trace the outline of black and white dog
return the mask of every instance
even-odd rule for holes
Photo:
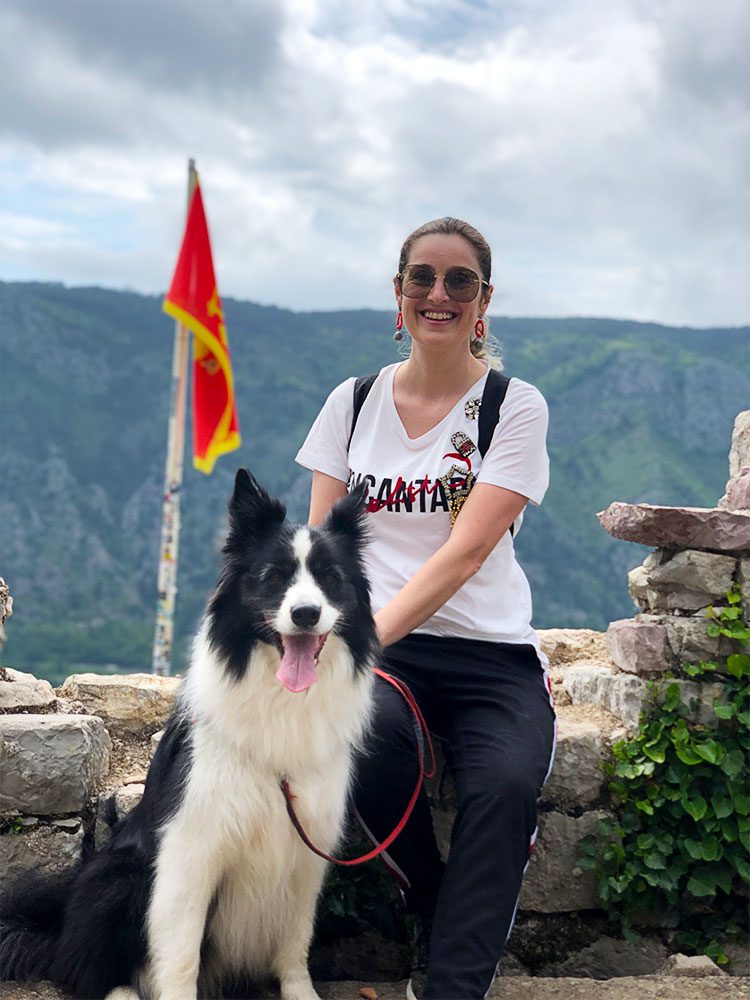
[[[333,851],[342,830],[353,758],[367,730],[378,645],[361,558],[364,536],[362,491],[353,492],[337,504],[320,530],[288,524],[283,505],[271,499],[246,470],[239,470],[229,507],[230,523],[220,578],[194,643],[192,661],[174,711],[150,767],[142,802],[120,823],[105,849],[57,881],[27,886],[4,900],[1,915],[0,978],[51,979],[79,998],[144,997],[153,1000],[193,1000],[198,996],[216,997],[246,976],[276,976],[283,1000],[312,1000],[316,997],[306,962],[325,864],[304,845],[290,823],[279,781],[287,775],[297,811],[312,840],[325,851]]]

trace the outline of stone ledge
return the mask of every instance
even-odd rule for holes
[[[172,711],[181,680],[175,677],[161,677],[149,674],[104,675],[89,673],[69,676],[59,690],[61,697],[81,702],[87,711],[104,719],[108,726],[131,732],[162,728]]]
[[[81,859],[84,831],[80,816],[75,819],[42,823],[23,821],[17,832],[12,829],[0,835],[0,887],[23,869],[32,868],[45,874],[50,874],[65,870]]]
[[[596,515],[604,529],[614,537],[658,548],[677,549],[690,549],[737,553],[750,551],[750,511],[731,511],[714,508],[673,507],[615,502],[604,511]]]

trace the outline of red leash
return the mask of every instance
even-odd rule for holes
[[[424,778],[430,778],[434,776],[436,768],[434,752],[428,729],[421,711],[407,685],[378,668],[374,668],[375,673],[398,690],[407,703],[412,713],[419,766],[419,775],[404,815],[391,833],[371,851],[354,859],[338,859],[318,849],[309,838],[296,815],[293,804],[294,796],[290,789],[288,779],[284,778],[279,783],[285,798],[287,811],[293,826],[306,846],[318,856],[330,862],[345,866],[353,866],[369,861],[384,852],[393,842],[404,828],[415,806]],[[427,748],[430,761],[430,769],[425,771],[425,745]]]

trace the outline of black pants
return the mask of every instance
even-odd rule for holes
[[[409,882],[405,897],[412,913],[434,913],[426,997],[430,1000],[480,1000],[489,989],[513,922],[521,882],[536,831],[537,800],[554,754],[555,718],[542,666],[532,645],[489,642],[413,634],[385,649],[383,668],[409,684],[432,733],[439,738],[456,783],[457,809],[447,864],[443,866],[437,849],[428,802],[424,790],[407,825],[388,853]],[[400,819],[418,776],[418,766],[410,711],[396,689],[377,678],[374,729],[367,755],[359,766],[354,802],[368,829],[379,838],[385,837]]]

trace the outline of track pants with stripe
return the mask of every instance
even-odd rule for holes
[[[457,810],[447,862],[444,866],[438,853],[428,801],[423,790],[408,824],[388,851],[388,861],[408,884],[405,894],[410,912],[434,915],[425,1000],[481,1000],[490,988],[514,919],[522,879],[537,832],[537,799],[551,768],[557,727],[547,675],[533,646],[413,634],[385,649],[383,668],[409,685],[424,715],[431,733],[438,739],[455,780]],[[377,678],[375,719],[367,754],[360,763],[354,789],[355,805],[368,830],[379,839],[385,837],[400,819],[419,775],[413,724],[409,708],[394,687]]]

